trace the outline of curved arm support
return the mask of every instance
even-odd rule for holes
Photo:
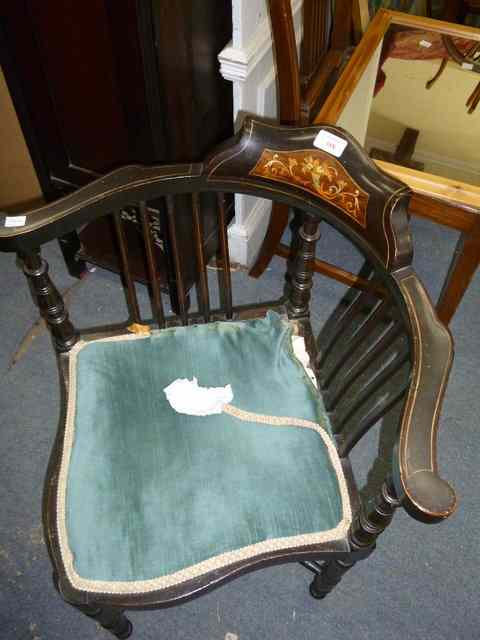
[[[120,168],[60,199],[34,210],[25,213],[26,221],[24,225],[15,227],[5,226],[8,215],[0,213],[0,250],[23,252],[39,247],[41,244],[65,234],[98,217],[105,215],[129,204],[130,199],[132,205],[143,199],[147,200],[170,193],[176,194],[195,190],[196,180],[202,177],[202,164],[177,165],[145,167],[133,165]],[[22,216],[16,212],[15,217]]]
[[[412,378],[402,416],[396,454],[394,458],[394,482],[396,491],[404,506],[413,517],[426,522],[436,522],[449,516],[456,508],[456,495],[450,485],[439,476],[437,465],[437,448],[436,437],[440,410],[453,358],[453,341],[447,328],[439,321],[426,291],[412,270],[408,269],[393,275],[397,282],[406,307],[412,340],[413,359]]]

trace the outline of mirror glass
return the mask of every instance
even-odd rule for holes
[[[370,110],[365,144],[372,157],[440,176],[480,186],[480,42],[392,24],[385,35],[380,54],[375,83],[374,95]]]

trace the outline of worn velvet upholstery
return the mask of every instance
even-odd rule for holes
[[[225,414],[199,417],[175,413],[162,390],[175,379],[197,377],[200,386],[232,385],[234,397],[231,404],[241,409],[268,415],[304,418],[328,427],[321,399],[291,350],[291,325],[272,312],[264,319],[245,322],[227,322],[158,331],[148,337],[88,343],[77,352],[72,394],[75,398],[74,439],[68,468],[65,513],[67,534],[76,572],[85,579],[108,581],[148,580],[169,574],[219,554],[270,539],[331,530],[342,520],[342,503],[338,480],[322,437],[311,429],[246,422]]]

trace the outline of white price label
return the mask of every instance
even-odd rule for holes
[[[432,45],[432,43],[426,40],[421,40],[419,43],[419,45],[425,48],[430,48]]]
[[[26,222],[26,216],[7,216],[5,219],[5,227],[13,227],[24,226]]]
[[[463,64],[462,62],[462,68],[466,70],[472,70],[474,66],[472,63],[468,63],[464,62]]]
[[[338,158],[342,155],[348,143],[348,141],[326,130],[322,129],[317,135],[313,143],[316,147],[333,155]]]

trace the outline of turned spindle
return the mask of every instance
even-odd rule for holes
[[[48,274],[48,263],[41,257],[39,252],[35,251],[21,255],[23,266],[23,271],[31,284],[32,292],[40,313],[45,320],[52,335],[57,352],[65,352],[70,350],[78,340],[78,334],[69,319],[62,297],[52,282]]]

